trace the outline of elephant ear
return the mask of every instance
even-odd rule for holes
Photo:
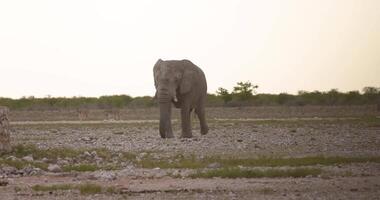
[[[161,59],[157,59],[159,60],[155,63],[153,70],[155,88],[157,88],[157,77],[160,66],[163,61]]]
[[[184,73],[183,73],[180,85],[180,93],[183,94],[190,92],[191,88],[193,84],[193,76],[194,72],[192,70],[188,69],[185,68]]]

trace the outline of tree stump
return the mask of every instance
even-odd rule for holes
[[[3,153],[8,152],[11,150],[10,137],[10,131],[9,122],[8,118],[9,110],[7,107],[1,106],[0,107],[0,153]]]

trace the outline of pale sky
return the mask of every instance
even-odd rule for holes
[[[208,83],[208,93],[214,93],[219,86],[230,90],[239,81],[250,81],[259,86],[258,93],[278,93],[282,92],[295,93],[299,90],[318,90],[325,91],[335,87],[341,91],[360,90],[365,86],[373,86],[380,87],[380,0],[374,0],[223,0],[173,0],[97,1],[67,0],[61,1],[45,0],[1,0],[0,5],[0,96],[18,98],[22,96],[94,96],[120,94],[128,94],[133,96],[154,95],[154,88],[152,70],[157,59],[189,59],[204,70]]]

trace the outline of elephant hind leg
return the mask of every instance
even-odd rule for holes
[[[195,110],[196,113],[199,119],[200,123],[201,130],[201,134],[203,135],[207,134],[209,129],[207,124],[206,121],[205,114],[205,110],[204,106],[198,106]]]

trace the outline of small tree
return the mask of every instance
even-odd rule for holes
[[[247,81],[248,82],[239,82],[238,81],[237,86],[235,86],[233,90],[233,94],[237,95],[238,99],[244,101],[248,100],[254,95],[252,94],[257,92],[254,90],[258,88],[258,86],[257,85],[253,85],[251,82]]]
[[[364,87],[363,89],[364,97],[367,99],[368,103],[376,103],[374,102],[379,103],[375,101],[379,101],[380,97],[380,88],[372,87]]]
[[[232,96],[228,91],[227,89],[220,87],[216,92],[218,96],[219,96],[223,99],[224,103],[225,104],[232,100]]]

